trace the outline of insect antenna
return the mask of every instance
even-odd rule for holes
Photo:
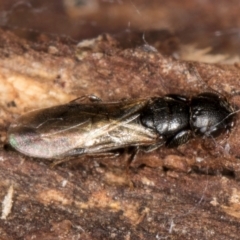
[[[240,109],[237,110],[230,113],[224,118],[220,121],[211,127],[214,128],[216,127],[225,121],[226,120],[233,115],[238,114],[236,113],[240,112]],[[207,136],[212,136],[210,134]]]

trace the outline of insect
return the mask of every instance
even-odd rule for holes
[[[234,125],[234,109],[223,96],[210,92],[205,92],[189,98],[181,95],[168,95],[161,97],[157,97],[142,99],[125,100],[114,102],[107,102],[97,101],[86,103],[75,101],[63,105],[32,111],[23,115],[10,125],[8,132],[8,143],[16,150],[26,155],[34,157],[50,159],[59,159],[70,156],[100,154],[131,146],[135,146],[145,150],[150,150],[165,145],[169,147],[176,147],[185,143],[195,136],[215,137],[230,130]]]

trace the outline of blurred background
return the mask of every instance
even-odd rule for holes
[[[0,0],[0,27],[13,31],[19,36],[26,38],[33,41],[49,41],[56,38],[62,41],[66,41],[76,43],[84,39],[95,38],[100,34],[107,33],[114,35],[119,41],[121,47],[133,47],[147,43],[153,46],[162,53],[186,60],[194,60],[206,62],[225,62],[227,63],[238,62],[240,45],[239,41],[240,35],[240,19],[239,10],[240,2],[237,0],[172,0],[170,1],[162,0],[57,0],[53,1],[45,0]]]

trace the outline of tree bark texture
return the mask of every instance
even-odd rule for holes
[[[128,98],[145,98],[164,95],[170,93],[182,94],[190,97],[204,91],[215,91],[225,96],[236,109],[240,107],[240,99],[239,95],[240,83],[239,65],[210,64],[180,60],[165,55],[148,45],[131,48],[123,47],[118,38],[106,34],[94,39],[82,41],[77,44],[65,44],[60,41],[46,42],[34,42],[21,39],[10,32],[1,30],[0,35],[0,120],[1,147],[0,152],[0,198],[2,202],[0,226],[1,239],[181,239],[239,239],[240,217],[240,188],[239,184],[240,154],[239,142],[240,130],[236,113],[236,123],[229,136],[223,135],[216,139],[194,139],[176,149],[167,149],[163,147],[151,153],[139,153],[130,167],[126,167],[127,152],[115,158],[104,159],[84,158],[80,157],[52,168],[49,161],[27,157],[6,147],[6,134],[9,124],[21,114],[30,110],[66,103],[80,96],[94,94],[106,102]]]

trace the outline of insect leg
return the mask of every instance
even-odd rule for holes
[[[183,144],[187,142],[192,138],[192,134],[191,130],[182,130],[182,131],[178,133],[173,137],[167,140],[169,141],[166,142],[166,146],[170,148],[175,147],[176,147]]]
[[[74,103],[81,103],[87,100],[90,102],[102,102],[102,100],[98,97],[94,95],[84,95],[82,96],[77,98],[69,102],[69,104]]]
[[[134,160],[135,160],[140,148],[138,147],[140,146],[135,146],[137,147],[129,148],[128,151],[131,152],[129,158],[128,156],[127,165],[127,170],[128,170],[132,162],[134,162]]]
[[[86,156],[96,158],[115,158],[119,156],[120,154],[120,152],[102,152],[100,153],[94,153],[86,154]]]
[[[151,152],[159,148],[165,144],[165,142],[161,141],[163,142],[159,142],[155,144],[153,144],[149,146],[140,146],[139,149],[140,150],[146,153]]]

